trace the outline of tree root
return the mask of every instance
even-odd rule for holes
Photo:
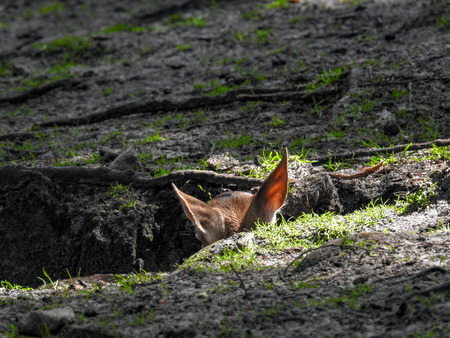
[[[144,188],[161,188],[170,186],[171,183],[181,184],[190,181],[214,184],[217,185],[237,185],[244,188],[250,188],[258,186],[263,183],[263,179],[243,177],[220,174],[210,171],[185,170],[173,172],[167,175],[154,178],[151,178],[142,173],[137,173],[133,171],[120,171],[104,167],[95,168],[75,167],[57,167],[31,168],[19,166],[6,166],[0,168],[0,186],[8,186],[8,182],[15,181],[11,178],[18,176],[25,176],[28,174],[39,173],[56,183],[61,184],[91,184],[95,185],[108,186],[117,182],[121,184]]]
[[[165,100],[160,101],[148,100],[141,102],[133,102],[107,109],[101,112],[74,118],[66,118],[43,122],[32,126],[38,128],[57,126],[76,126],[99,122],[118,117],[142,113],[149,113],[161,111],[166,111],[187,110],[201,108],[210,106],[227,105],[238,101],[242,102],[249,101],[270,101],[274,102],[290,100],[301,100],[307,102],[315,102],[331,95],[333,96],[339,93],[337,87],[325,88],[311,92],[312,91],[300,91],[296,92],[290,91],[268,90],[251,90],[247,89],[231,91],[223,95],[193,97],[180,102]]]
[[[12,133],[11,133],[0,135],[0,142],[6,141],[17,140],[35,139],[39,139],[39,137],[33,133],[29,132],[14,132]]]
[[[40,86],[31,89],[23,93],[16,95],[8,97],[0,97],[0,103],[8,102],[14,104],[23,103],[29,99],[43,95],[59,87],[68,87],[73,86],[81,82],[81,80],[71,79],[62,79],[54,82],[46,83]]]
[[[434,145],[439,147],[446,146],[450,146],[450,139],[439,139],[424,143],[416,143],[399,145],[391,147],[386,148],[374,149],[367,149],[333,155],[329,155],[321,156],[314,158],[308,158],[308,160],[312,160],[316,164],[324,164],[330,161],[335,162],[346,160],[351,160],[355,158],[368,157],[383,154],[388,154],[402,152],[408,147],[407,151],[415,151],[430,148]]]

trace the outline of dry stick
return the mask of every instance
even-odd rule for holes
[[[287,92],[267,93],[267,90],[261,90],[262,94],[252,94],[258,92],[258,90],[248,90],[250,89],[231,91],[223,95],[194,97],[183,101],[172,101],[166,100],[160,101],[148,100],[141,102],[133,102],[111,108],[101,112],[74,118],[66,118],[38,123],[33,127],[70,126],[75,126],[99,122],[118,117],[142,113],[148,113],[162,111],[186,110],[209,106],[225,105],[233,103],[237,101],[255,101],[259,100],[272,101],[299,100],[306,100],[312,102],[322,97],[336,94],[339,91],[335,88],[328,89],[327,88],[313,92]]]
[[[359,172],[352,174],[331,173],[328,173],[329,176],[333,178],[342,179],[349,179],[347,180],[365,177],[372,173],[375,173],[384,163],[382,162],[377,165],[372,167],[366,167],[362,168]]]
[[[379,154],[396,153],[405,150],[409,145],[408,151],[414,151],[429,148],[433,145],[441,147],[450,145],[450,139],[438,139],[433,141],[424,143],[414,143],[410,145],[408,144],[394,146],[392,147],[376,149],[367,149],[351,152],[344,153],[333,155],[329,155],[321,156],[314,158],[307,158],[313,161],[317,164],[322,164],[327,163],[331,160],[332,161],[337,161],[350,159],[360,157],[367,157],[374,156]]]
[[[13,103],[22,103],[32,98],[43,95],[50,91],[59,87],[63,87],[72,86],[77,84],[81,82],[81,80],[69,79],[63,79],[56,81],[52,82],[41,85],[21,94],[16,95],[8,97],[0,97],[0,103],[6,102]]]
[[[235,176],[220,174],[210,171],[185,170],[173,172],[167,175],[154,178],[150,178],[144,174],[131,171],[125,172],[115,170],[107,167],[93,168],[78,167],[34,168],[30,168],[18,166],[6,166],[0,168],[0,177],[6,178],[25,174],[28,172],[33,173],[37,172],[42,174],[57,183],[74,184],[87,184],[110,185],[116,182],[123,184],[146,188],[160,188],[168,186],[172,183],[184,183],[189,180],[199,182],[221,185],[236,185],[246,187],[253,187],[261,185],[263,181],[262,179]]]
[[[247,290],[246,288],[243,280],[235,269],[233,265],[230,262],[229,266],[233,271],[236,275],[240,282],[240,286],[244,291],[244,299],[248,299],[248,295]]]

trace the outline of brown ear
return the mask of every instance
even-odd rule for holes
[[[288,186],[288,152],[286,147],[284,153],[282,160],[266,179],[258,191],[253,201],[254,205],[254,209],[261,222],[271,222],[277,210],[279,210],[283,205],[287,196]]]
[[[202,201],[181,191],[172,183],[173,188],[181,202],[186,215],[195,225],[197,229],[197,237],[203,244],[205,246],[224,237],[224,223],[222,214]]]

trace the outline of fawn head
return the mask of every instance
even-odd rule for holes
[[[186,215],[196,226],[196,236],[202,243],[202,248],[214,242],[228,237],[238,232],[253,230],[256,221],[265,222],[274,222],[276,217],[276,213],[283,205],[287,196],[288,186],[288,173],[287,164],[288,154],[286,148],[283,157],[281,161],[265,180],[255,195],[244,192],[227,192],[223,193],[211,200],[208,204],[179,190],[173,183],[172,186],[177,195],[180,200]]]

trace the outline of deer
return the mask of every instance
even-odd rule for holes
[[[182,205],[185,214],[190,221],[195,224],[196,237],[202,244],[202,248],[222,239],[226,239],[236,233],[250,231],[254,229],[257,222],[272,223],[276,222],[276,214],[281,209],[285,202],[288,190],[288,152],[286,148],[283,157],[278,165],[268,176],[255,194],[238,191],[225,192],[217,196],[206,203],[181,191],[172,182],[172,186]]]

